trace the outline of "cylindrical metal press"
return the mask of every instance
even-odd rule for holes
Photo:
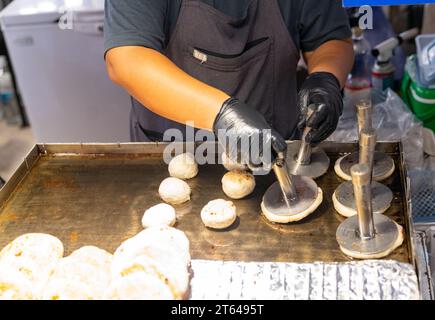
[[[375,149],[377,141],[377,136],[375,130],[364,128],[360,133],[360,138],[359,145],[360,143],[359,162],[361,164],[366,164],[369,168],[370,172],[373,172],[374,159]],[[370,176],[370,180],[373,178]]]
[[[330,159],[322,149],[318,148],[312,148],[311,144],[307,142],[307,137],[313,128],[307,126],[303,132],[301,141],[291,143],[288,148],[287,155],[287,163],[291,174],[299,176],[306,176],[315,179],[323,175],[327,172],[330,165]],[[309,105],[307,118],[310,119],[316,109],[324,107],[323,105],[315,106],[317,105]]]
[[[291,201],[297,200],[297,193],[295,185],[292,176],[289,174],[284,158],[280,155],[273,166],[273,169],[276,176],[282,192],[284,198],[289,206]]]
[[[363,100],[359,101],[356,105],[356,109],[358,122],[358,133],[360,134],[361,131],[365,129],[366,130],[372,129],[373,108],[371,100],[366,99],[368,100]]]
[[[352,167],[351,172],[353,181],[356,205],[357,209],[357,215],[347,219],[339,226],[336,236],[341,249],[347,255],[356,258],[362,259],[379,258],[387,255],[397,247],[400,238],[399,227],[394,221],[383,215],[379,214],[373,214],[371,196],[371,173],[369,168],[365,163]]]
[[[305,211],[311,207],[316,200],[318,195],[318,187],[314,180],[307,177],[293,176],[295,175],[290,174],[285,161],[286,157],[281,153],[274,162],[273,169],[278,181],[273,184],[266,192],[263,198],[263,205],[270,214],[288,216],[297,215]]]
[[[394,173],[395,167],[393,159],[384,153],[375,151],[376,145],[376,134],[372,127],[372,117],[373,109],[370,101],[366,101],[364,100],[357,105],[357,109],[359,132],[359,139],[360,145],[359,152],[350,154],[337,160],[335,167],[335,170],[338,176],[345,180],[350,181],[352,180],[351,173],[351,168],[358,163],[372,164],[373,180],[378,181],[382,181],[390,177]]]
[[[353,185],[358,216],[360,235],[362,240],[373,239],[375,236],[375,232],[373,218],[372,204],[371,181],[371,174],[370,167],[366,165],[360,166],[353,166],[351,172],[353,181]]]
[[[334,206],[338,213],[344,216],[349,217],[357,214],[357,202],[355,197],[354,186],[351,180],[340,185],[335,192],[333,196],[333,200]],[[393,198],[393,193],[388,187],[380,183],[372,181],[372,177],[370,174],[370,178],[371,202],[373,212],[380,214],[385,213],[390,208]],[[360,134],[360,141],[359,164],[364,164],[368,166],[369,170],[373,173],[374,156],[375,152],[376,138],[376,132],[372,129],[363,129]]]

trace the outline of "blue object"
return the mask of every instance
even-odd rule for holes
[[[425,83],[431,86],[435,85],[435,34],[429,34],[425,35],[421,35],[416,38],[417,51],[418,59],[418,63],[421,74],[421,80]]]
[[[343,6],[346,7],[360,7],[366,5],[374,6],[395,5],[411,5],[422,4],[435,3],[435,0],[343,0]]]
[[[9,104],[12,99],[12,93],[1,93],[0,96],[0,100],[3,105]]]

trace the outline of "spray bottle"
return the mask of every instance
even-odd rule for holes
[[[391,61],[394,54],[394,50],[405,41],[410,40],[416,37],[419,33],[419,28],[413,28],[413,29],[406,31],[395,37],[393,37],[383,42],[378,45],[372,50],[372,54],[376,59],[375,63],[372,70],[372,84],[373,88],[382,91],[386,90],[389,88],[394,89],[394,80],[395,68]]]

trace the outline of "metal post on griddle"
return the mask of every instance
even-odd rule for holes
[[[373,107],[372,103],[370,99],[363,99],[365,100],[360,100],[356,105],[357,116],[358,122],[358,133],[360,134],[363,129],[367,130],[372,129],[373,125],[372,123],[373,113]]]
[[[371,179],[371,173],[369,167],[365,164],[358,164],[351,167],[351,172],[355,197],[355,202],[357,211],[357,215],[351,217],[342,222],[337,230],[336,237],[342,251],[349,256],[360,259],[368,259],[385,257],[391,253],[398,245],[397,244],[400,239],[400,231],[395,222],[388,217],[382,214],[374,214],[372,206]]]
[[[358,215],[360,235],[361,239],[366,240],[375,238],[375,229],[373,217],[372,201],[371,178],[372,174],[369,167],[365,164],[359,164],[352,167],[351,171],[354,189],[356,205]]]
[[[310,144],[306,142],[306,135],[304,131],[304,134],[302,138],[301,146],[296,160],[299,165],[301,165],[305,166],[310,164],[311,162],[312,148]],[[306,128],[305,132],[307,130]],[[311,129],[310,127],[309,130]]]
[[[288,170],[285,160],[285,154],[279,154],[277,158],[273,167],[276,176],[282,191],[285,200],[289,205],[289,202],[297,200],[297,191],[291,175]]]
[[[374,157],[377,140],[377,135],[375,129],[363,129],[360,133],[360,137],[359,142],[360,146],[359,159],[359,164],[365,164],[369,167],[369,171],[371,173],[370,182],[372,180],[374,161]]]

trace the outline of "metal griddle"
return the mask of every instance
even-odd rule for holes
[[[107,144],[101,145],[77,144],[73,145],[39,145],[35,146],[13,177],[0,191],[0,248],[16,237],[28,232],[38,232],[51,234],[61,239],[67,254],[84,245],[94,245],[112,252],[125,240],[142,230],[141,219],[146,209],[161,202],[157,192],[160,182],[168,176],[167,166],[163,161],[162,153],[166,144]],[[285,262],[308,263],[319,261],[324,262],[344,262],[350,260],[341,253],[335,237],[337,228],[343,220],[333,209],[332,194],[342,181],[335,175],[332,165],[339,156],[358,150],[357,144],[342,144],[326,143],[321,146],[332,160],[329,173],[316,181],[324,192],[324,203],[315,213],[302,222],[288,225],[275,225],[268,222],[260,215],[260,205],[263,194],[275,180],[273,174],[257,178],[256,192],[244,200],[234,201],[240,214],[237,222],[229,231],[213,231],[204,227],[200,218],[200,211],[211,199],[226,198],[221,188],[221,180],[226,170],[220,165],[201,165],[199,176],[188,182],[192,189],[192,198],[189,203],[176,207],[178,222],[176,227],[186,232],[191,244],[192,259],[252,262]],[[403,246],[392,254],[388,259],[415,264],[411,238],[412,226],[409,217],[405,188],[403,162],[400,145],[395,143],[379,143],[377,149],[392,156],[397,164],[394,176],[385,182],[392,189],[394,196],[393,204],[386,214],[404,227],[407,233],[407,240]]]

